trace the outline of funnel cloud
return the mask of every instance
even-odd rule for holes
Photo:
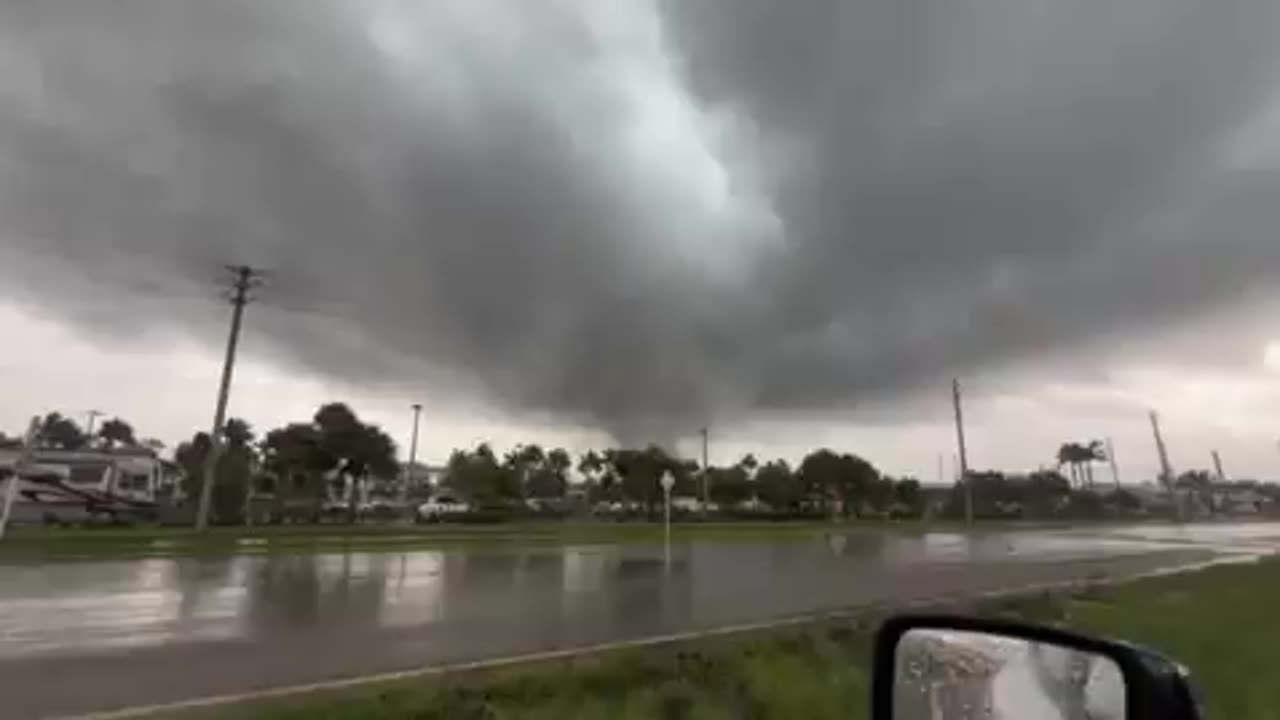
[[[1141,332],[1243,302],[1280,275],[1280,173],[1251,149],[1251,130],[1275,112],[1280,76],[1280,6],[1248,0],[1120,0],[1068,3],[1020,0],[775,1],[761,0],[496,1],[258,0],[9,0],[0,7],[0,274],[7,293],[70,322],[119,335],[170,327],[220,341],[223,327],[206,302],[223,263],[248,263],[272,271],[245,332],[283,363],[347,380],[405,385],[425,377],[516,411],[534,411],[603,428],[622,439],[759,412],[832,410],[942,382],[951,374],[1049,355],[1119,330]]]

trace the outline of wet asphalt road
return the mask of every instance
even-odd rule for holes
[[[577,546],[335,555],[160,559],[0,567],[0,717],[14,718],[61,716],[620,640],[757,621],[872,602],[896,602],[1106,574],[1126,575],[1206,559],[1218,552],[1280,548],[1280,524],[1113,529],[1104,533],[1076,531],[828,537],[795,544],[694,543],[672,547],[669,557],[662,546]]]

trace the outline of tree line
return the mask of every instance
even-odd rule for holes
[[[471,450],[454,450],[446,466],[441,484],[475,502],[498,505],[532,499],[551,500],[564,499],[570,487],[570,468],[577,470],[576,495],[592,506],[605,503],[656,516],[663,500],[661,477],[670,473],[674,497],[705,499],[721,509],[764,506],[772,510],[791,513],[808,512],[849,516],[888,512],[919,513],[922,509],[921,484],[913,478],[890,478],[860,456],[823,449],[812,451],[795,468],[782,458],[761,463],[750,453],[731,465],[702,468],[696,461],[675,456],[655,444],[642,449],[615,448],[584,451],[575,462],[564,448],[545,449],[535,444],[519,445],[500,457],[484,443]]]
[[[306,506],[313,516],[322,513],[329,498],[345,495],[421,499],[434,492],[449,491],[482,508],[510,508],[536,501],[553,506],[572,497],[591,505],[620,505],[638,513],[657,514],[662,498],[660,479],[668,471],[674,479],[673,496],[708,500],[723,509],[757,504],[781,512],[803,512],[852,516],[891,512],[918,514],[923,508],[920,482],[912,478],[891,478],[860,456],[823,449],[809,453],[796,467],[781,458],[761,463],[751,454],[730,465],[701,468],[696,461],[675,456],[660,447],[592,449],[575,456],[565,449],[522,443],[499,456],[487,443],[452,452],[435,486],[406,482],[409,474],[397,459],[396,442],[377,425],[363,421],[346,403],[323,404],[308,421],[291,423],[259,435],[245,419],[230,417],[221,431],[222,450],[215,471],[212,509],[217,522],[233,522],[243,514],[250,491],[272,496],[279,508]],[[40,447],[70,450],[93,448],[143,447],[130,424],[118,418],[105,421],[91,439],[72,418],[51,412],[42,422],[36,439]],[[211,444],[209,433],[199,432],[173,449],[172,461],[183,470],[184,496],[197,497]],[[145,446],[159,455],[163,444],[148,440]],[[353,516],[356,504],[347,503]]]
[[[442,491],[457,495],[476,507],[500,510],[535,505],[557,508],[607,506],[640,515],[657,516],[664,496],[659,479],[668,472],[674,480],[674,497],[706,499],[723,512],[737,510],[791,515],[920,517],[929,506],[926,490],[916,478],[888,476],[863,457],[826,448],[811,451],[795,466],[780,458],[762,462],[750,453],[731,464],[702,468],[698,462],[676,456],[660,447],[591,449],[576,456],[563,448],[522,443],[499,455],[488,443],[453,451],[434,485],[410,480],[414,472],[397,461],[397,445],[380,426],[364,421],[345,403],[322,404],[309,420],[290,423],[260,435],[242,418],[229,418],[221,430],[222,451],[214,474],[213,509],[215,522],[239,522],[252,492],[272,498],[278,518],[290,512],[317,519],[332,498],[361,497],[417,501]],[[963,517],[970,492],[977,517],[1052,517],[1134,512],[1140,503],[1133,493],[1120,487],[1095,492],[1092,465],[1107,459],[1101,441],[1064,442],[1057,453],[1058,467],[1020,476],[982,470],[970,474],[971,487],[934,490],[933,510],[944,516]],[[119,417],[108,418],[91,434],[67,416],[54,412],[43,417],[35,439],[39,447],[64,450],[140,447],[159,455],[164,445],[156,440],[139,440],[131,424]],[[197,497],[211,444],[208,433],[199,432],[173,449],[172,461],[182,469],[185,498]],[[1213,478],[1207,471],[1192,470],[1182,474],[1174,484],[1209,497]],[[343,510],[354,520],[357,503],[348,501]]]

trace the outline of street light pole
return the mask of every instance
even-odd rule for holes
[[[421,403],[416,403],[411,406],[413,413],[413,420],[410,444],[409,460],[404,476],[401,489],[401,505],[407,505],[409,484],[412,480],[414,468],[416,464],[416,457],[418,441],[420,415],[423,407]]]
[[[671,493],[675,483],[675,479],[670,471],[665,471],[660,479],[660,484],[664,494],[664,562],[668,567],[670,564],[671,528]]]
[[[86,412],[87,419],[85,437],[88,443],[92,443],[93,435],[97,418],[103,416],[104,412],[94,409],[92,409]]]
[[[702,506],[703,515],[706,516],[709,510],[709,487],[710,483],[709,462],[709,429],[704,426],[700,431],[702,443]]]

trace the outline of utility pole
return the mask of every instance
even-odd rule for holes
[[[956,378],[953,382],[953,400],[958,449],[959,471],[965,494],[965,516],[966,524],[973,525],[973,495],[972,484],[969,470],[964,425],[960,381]]]
[[[700,431],[702,443],[702,468],[703,472],[702,483],[702,508],[704,516],[708,513],[709,505],[709,487],[710,483],[709,450],[709,429],[705,425]]]
[[[423,405],[419,403],[415,403],[410,407],[413,411],[413,420],[408,464],[405,471],[404,478],[401,489],[401,505],[407,505],[409,484],[412,480],[414,468],[416,464],[416,457],[418,441],[420,415]]]
[[[232,274],[228,298],[233,308],[230,328],[210,438],[210,448],[205,460],[195,527],[198,532],[207,529],[215,473],[222,446],[221,433],[225,418],[244,309],[251,300],[249,291],[260,285],[262,272],[246,265],[227,267]]]
[[[91,443],[97,419],[105,414],[101,411],[94,409],[92,409],[86,412],[87,419],[85,436],[87,441]]]
[[[1175,477],[1160,429],[1157,413],[1153,410],[1149,414],[1161,469],[1161,480],[1172,500],[1176,520],[1181,520],[1182,513],[1179,499],[1176,493],[1174,485]]]
[[[1107,456],[1113,478],[1113,482],[1117,490],[1121,488],[1120,476],[1118,468],[1118,463],[1112,438],[1108,437],[1106,440],[1106,448]]]
[[[33,461],[36,439],[41,423],[40,416],[32,417],[24,439],[20,457],[7,480],[3,505],[0,509],[0,540],[4,537],[16,497],[18,488],[24,471],[28,470]]]

